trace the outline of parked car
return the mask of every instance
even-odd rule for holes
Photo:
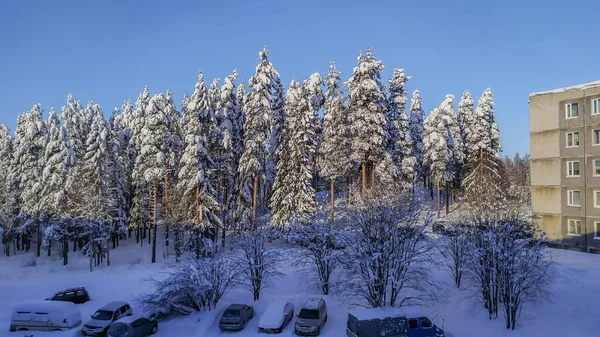
[[[72,288],[60,291],[56,293],[51,297],[50,297],[45,300],[56,301],[60,301],[71,302],[75,304],[82,304],[87,302],[91,299],[87,290],[85,287],[78,287],[76,288]]]
[[[253,318],[254,314],[254,310],[252,306],[250,306],[243,304],[232,304],[225,310],[221,317],[219,321],[219,326],[220,330],[231,330],[235,331],[243,330],[249,320]]]
[[[59,331],[72,329],[80,325],[82,321],[80,311],[75,304],[69,302],[49,301],[41,301],[26,302],[16,305],[14,309],[9,329],[11,331],[25,331],[29,330],[50,331]]]
[[[325,301],[321,298],[316,297],[314,298],[309,298],[308,300],[301,309],[298,315],[298,318],[295,323],[295,332],[297,335],[310,336],[318,336],[327,320],[327,310]]]
[[[91,317],[92,319],[84,325],[81,332],[84,336],[105,337],[112,323],[122,318],[133,314],[131,307],[128,303],[121,301],[115,301],[107,304],[96,311]]]
[[[111,325],[108,331],[108,337],[142,337],[149,336],[155,334],[158,330],[158,323],[154,320],[149,319],[144,317],[134,316],[127,316],[118,320]]]
[[[348,315],[346,332],[348,337],[369,337],[373,336],[384,337],[446,337],[444,331],[436,326],[426,317],[417,313],[407,314],[404,310],[396,308],[388,308],[384,309],[378,308],[363,308],[351,310]]]
[[[288,323],[293,319],[294,313],[294,308],[293,304],[287,301],[283,300],[278,300],[270,303],[262,314],[259,322],[258,327],[260,332],[268,332],[281,333]]]

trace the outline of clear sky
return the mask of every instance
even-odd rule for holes
[[[128,0],[82,1],[2,0],[0,7],[0,121],[14,130],[17,115],[39,102],[47,113],[53,105],[59,112],[69,91],[85,106],[89,99],[99,103],[107,115],[127,99],[134,100],[146,84],[153,94],[172,89],[179,100],[185,90],[192,94],[199,70],[203,71],[208,82],[215,77],[225,78],[236,67],[246,83],[258,61],[258,52],[268,42],[270,59],[281,74],[285,86],[293,76],[302,79],[317,71],[325,75],[331,60],[336,61],[344,79],[349,77],[360,50],[372,47],[374,55],[387,66],[383,76],[386,83],[394,67],[401,67],[414,78],[406,84],[409,91],[420,88],[426,112],[439,105],[447,93],[455,94],[457,103],[464,89],[470,89],[476,100],[487,86],[493,89],[505,156],[529,151],[528,93],[567,86],[600,79],[600,1],[515,0],[399,1],[252,0],[210,1],[138,1]]]

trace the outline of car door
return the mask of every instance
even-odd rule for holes
[[[134,333],[133,334],[134,337],[140,337],[145,336],[144,330],[143,328],[143,324],[140,318],[132,322],[131,325]]]

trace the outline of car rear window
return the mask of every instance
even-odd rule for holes
[[[128,328],[127,324],[117,322],[112,325],[109,330],[109,336],[120,337],[125,336],[128,330]]]
[[[235,309],[226,309],[223,315],[223,317],[239,317],[240,315],[240,311]]]
[[[319,317],[319,311],[317,310],[306,309],[302,309],[300,312],[298,317],[300,318],[307,319],[318,319]]]

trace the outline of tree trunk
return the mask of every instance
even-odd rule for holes
[[[446,215],[450,214],[449,213],[449,203],[450,199],[449,196],[450,190],[450,186],[451,182],[447,182],[446,185],[445,201],[446,205]]]
[[[363,161],[361,165],[361,179],[362,177],[361,186],[361,196],[364,202],[366,199],[367,183],[366,179],[367,179],[366,169],[366,165],[367,161],[366,160],[367,156],[365,150],[363,150]]]
[[[257,221],[256,217],[257,199],[258,187],[258,183],[259,177],[257,173],[255,177],[254,176],[253,193],[253,224],[256,229],[256,221]]]
[[[347,182],[346,191],[346,200],[347,204],[350,204],[351,196],[351,177],[349,176],[347,177],[346,178],[346,184]]]
[[[371,165],[371,190],[372,196],[374,199],[376,190],[375,187],[376,183],[375,176],[376,175],[375,168],[375,162],[372,162]]]
[[[153,185],[153,222],[152,243],[152,256],[151,263],[155,263],[156,261],[156,253],[157,237],[156,239],[157,233],[157,182],[155,181]]]
[[[438,219],[440,216],[441,203],[440,188],[440,177],[439,168],[436,172],[437,193],[438,209]]]
[[[169,214],[168,213],[168,207],[167,209],[168,204],[168,169],[166,165],[164,167],[164,177],[163,198],[163,205],[161,214],[163,219],[165,219],[165,215]],[[169,235],[169,222],[165,222],[165,246],[167,247],[166,252],[167,250],[167,255],[168,257]]]
[[[181,255],[180,244],[180,233],[178,224],[175,224],[174,234],[175,236],[174,240],[175,248],[176,262],[179,262],[179,259]]]
[[[199,186],[197,186],[196,189],[196,227],[194,231],[195,239],[196,243],[195,247],[196,253],[196,259],[200,259],[201,252],[200,249],[200,235],[201,215],[199,201]]]
[[[41,242],[42,238],[41,229],[41,225],[38,217],[37,216],[35,222],[36,220],[37,235],[36,252],[36,256],[39,257],[41,256]]]
[[[69,247],[68,240],[69,239],[65,238],[63,240],[63,265],[67,265],[68,263],[68,255]]]
[[[316,172],[316,157],[315,155],[312,161],[312,184],[315,191],[316,192],[317,190],[318,178]],[[315,194],[315,199],[316,197],[316,193]]]
[[[110,266],[110,256],[109,250],[110,246],[109,248],[109,243],[107,240],[106,245],[106,256],[107,266]]]
[[[51,242],[49,239],[48,244],[48,257],[52,256],[51,255]]]
[[[335,196],[334,192],[335,188],[334,183],[334,179],[332,178],[330,182],[330,186],[331,202],[331,217],[330,224],[333,225],[335,217],[334,218],[335,212]]]

